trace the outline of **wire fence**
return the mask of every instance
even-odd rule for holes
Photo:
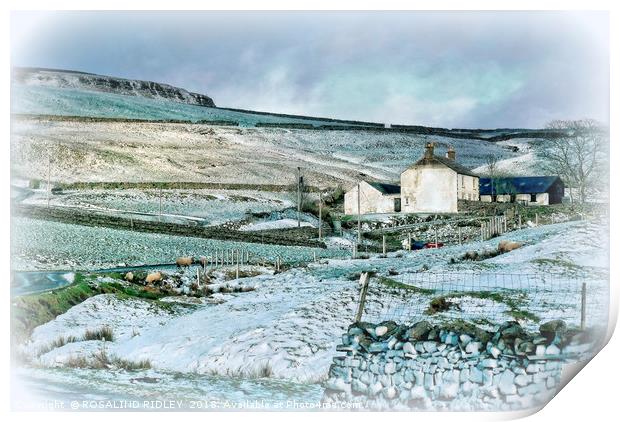
[[[459,319],[493,327],[509,320],[517,320],[524,325],[533,328],[546,321],[561,319],[571,326],[582,327],[604,324],[607,319],[609,291],[607,279],[596,279],[580,280],[559,274],[446,273],[433,273],[423,272],[372,278],[369,285],[362,319],[369,322],[394,321],[401,323],[411,323],[423,320],[438,322],[447,322]]]

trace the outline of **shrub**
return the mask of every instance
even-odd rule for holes
[[[98,340],[113,341],[113,337],[114,339],[112,328],[105,326],[95,330],[86,330],[83,337],[83,341],[94,340]]]

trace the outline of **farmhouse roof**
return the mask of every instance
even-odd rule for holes
[[[401,189],[399,185],[383,183],[375,182],[367,182],[368,184],[383,194],[391,195],[392,194],[400,194],[401,190]]]
[[[479,177],[467,168],[448,158],[435,155],[433,155],[432,158],[423,157],[412,165],[410,168],[414,167],[421,166],[436,164],[441,164],[450,168],[458,174],[466,175],[475,177]]]
[[[534,176],[530,177],[490,178],[480,178],[479,183],[479,195],[526,194],[544,193],[549,191],[553,185],[557,182],[563,183],[560,177],[556,176]]]

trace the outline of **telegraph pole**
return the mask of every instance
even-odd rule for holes
[[[301,204],[301,172],[300,167],[297,167],[297,227],[300,228]]]
[[[319,242],[322,238],[322,193],[323,192],[319,191],[319,221],[318,234]]]
[[[50,204],[51,184],[50,186],[51,180],[51,154],[48,154],[48,158],[47,185],[47,208],[49,208]]]
[[[358,244],[361,244],[361,221],[360,194],[360,184],[358,181],[357,192],[357,200],[358,220]]]

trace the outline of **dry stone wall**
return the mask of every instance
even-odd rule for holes
[[[457,323],[450,327],[436,327],[425,321],[409,326],[388,321],[380,324],[356,323],[350,326],[337,350],[347,354],[334,357],[325,386],[324,402],[359,402],[361,409],[376,410],[396,409],[409,410],[519,410],[543,405],[555,394],[559,384],[563,364],[569,359],[582,355],[591,347],[583,343],[584,333],[571,332],[562,321],[553,321],[542,325],[539,334],[526,333],[517,322],[507,322],[495,332],[488,332],[466,323]]]

